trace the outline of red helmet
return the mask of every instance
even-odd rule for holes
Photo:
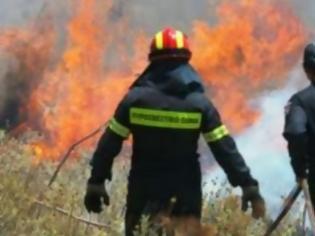
[[[192,54],[190,50],[187,36],[183,32],[176,30],[172,28],[167,28],[157,33],[152,41],[151,48],[149,56],[149,60],[152,61],[170,59],[181,59],[189,61]]]

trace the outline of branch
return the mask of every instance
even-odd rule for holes
[[[81,139],[70,146],[68,150],[57,167],[54,173],[49,182],[48,187],[50,187],[57,177],[57,176],[60,171],[62,167],[70,156],[71,152],[78,146],[82,143],[96,135],[96,134],[100,132],[107,126],[108,122],[106,122],[106,123],[86,136]]]
[[[85,224],[90,225],[96,227],[100,229],[108,229],[112,228],[108,225],[104,224],[102,224],[90,221],[84,218],[72,215],[71,213],[63,209],[58,207],[54,207],[52,206],[37,200],[35,200],[34,203],[42,207],[44,207],[47,209],[49,209],[60,213],[61,214],[62,214]]]
[[[314,235],[315,231],[315,218],[314,209],[312,203],[311,197],[310,195],[309,188],[307,180],[303,180],[302,184],[302,188],[303,190],[306,203],[307,210],[309,217],[310,222],[312,231],[312,235]]]

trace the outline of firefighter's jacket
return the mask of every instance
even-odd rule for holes
[[[234,186],[240,186],[257,185],[257,181],[251,177],[249,169],[238,151],[235,143],[226,127],[221,121],[218,111],[205,95],[201,80],[196,72],[188,63],[180,62],[152,63],[133,85],[128,93],[121,101],[106,131],[100,140],[91,162],[92,166],[92,175],[89,182],[99,183],[111,178],[111,170],[114,157],[120,152],[123,140],[132,135],[132,152],[131,169],[129,179],[161,179],[161,184],[172,176],[189,176],[189,172],[194,172],[194,169],[199,168],[197,148],[200,135],[202,134],[212,151],[216,159],[227,175],[230,183]]]
[[[315,102],[315,85],[311,84],[310,86],[292,96],[292,97],[286,107],[286,114],[285,121],[284,136],[288,142],[288,148],[293,168],[297,177],[306,177],[306,171],[308,168],[313,171],[315,170]]]

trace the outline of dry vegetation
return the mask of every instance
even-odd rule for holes
[[[85,183],[89,173],[88,162],[88,155],[82,154],[79,160],[69,162],[51,188],[46,187],[55,166],[51,163],[43,163],[39,165],[32,165],[32,149],[25,140],[11,139],[1,134],[0,141],[0,235],[6,236],[25,235],[39,236],[70,235],[82,236],[123,235],[123,220],[127,170],[122,161],[115,165],[116,174],[109,190],[111,197],[111,206],[105,209],[101,215],[89,215],[85,210],[82,203],[85,190]],[[202,235],[211,235],[224,236],[233,235],[237,236],[256,235],[262,235],[266,228],[266,222],[252,220],[250,216],[242,213],[239,209],[239,201],[236,196],[222,197],[231,190],[223,186],[219,192],[213,192],[205,196],[203,218],[204,227]],[[296,229],[299,224],[298,220],[286,219],[275,235],[301,235],[296,233]],[[155,235],[152,231],[150,234],[145,218],[141,226],[142,232],[137,235]],[[194,235],[189,233],[193,224],[189,223],[184,228],[185,233],[180,235]]]

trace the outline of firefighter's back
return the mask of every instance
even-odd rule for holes
[[[126,107],[128,107],[128,125],[133,137],[133,150],[131,168],[129,179],[129,193],[138,194],[137,196],[129,195],[129,199],[158,198],[166,198],[186,192],[188,193],[195,192],[195,198],[199,202],[201,198],[201,176],[197,150],[206,102],[202,84],[198,75],[188,63],[176,62],[171,63],[153,63],[132,87],[126,99]]]
[[[198,142],[202,120],[202,99],[204,95],[198,92],[194,92],[183,94],[169,94],[164,91],[151,86],[145,86],[143,87],[134,88],[131,92],[135,97],[130,105],[129,114],[130,129],[133,136],[133,149],[131,169],[129,177],[128,194],[127,201],[129,208],[136,211],[143,208],[143,204],[151,201],[157,205],[158,209],[163,208],[164,204],[168,205],[172,197],[176,198],[178,202],[173,210],[181,215],[184,211],[199,218],[201,210],[201,173],[197,150]],[[148,211],[152,211],[155,206],[146,206]]]
[[[197,102],[202,95],[196,92],[183,95],[168,94],[152,87],[144,87],[140,88],[136,88],[134,92],[138,94],[137,98],[132,104],[130,108],[130,125],[133,136],[133,147],[132,170],[149,174],[170,172],[179,171],[183,168],[198,164],[198,158],[197,149],[202,119],[202,104]]]

